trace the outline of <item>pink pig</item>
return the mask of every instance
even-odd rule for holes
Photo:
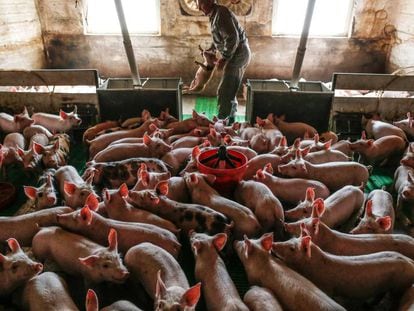
[[[53,133],[62,132],[66,132],[70,130],[74,126],[80,125],[82,120],[78,117],[77,112],[77,106],[75,105],[73,112],[67,113],[62,110],[59,111],[59,116],[51,114],[45,113],[36,113],[31,116],[35,122],[35,124],[43,126]]]
[[[34,120],[30,118],[26,108],[25,106],[23,113],[12,116],[6,113],[1,112],[0,115],[0,130],[6,133],[21,132],[27,127],[33,124]]]

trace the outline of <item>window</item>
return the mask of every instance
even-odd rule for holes
[[[122,5],[129,33],[132,34],[139,34],[158,35],[160,32],[160,0],[122,0]],[[121,29],[115,5],[114,0],[87,0],[87,5],[85,17],[85,29],[87,34],[121,34]]]
[[[354,0],[316,0],[309,32],[310,36],[347,36],[351,19]],[[273,18],[272,31],[273,35],[300,35],[302,31],[303,25],[305,18],[308,0],[274,0]]]

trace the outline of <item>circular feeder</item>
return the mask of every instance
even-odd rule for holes
[[[7,207],[13,203],[16,198],[16,189],[14,185],[10,183],[6,182],[0,182],[0,210],[1,210]]]
[[[232,150],[227,150],[225,146],[220,146],[220,147],[202,152],[197,158],[197,166],[200,172],[206,174],[211,174],[217,176],[213,186],[220,194],[227,196],[231,195],[238,183],[243,177],[247,168],[247,157],[242,153]]]

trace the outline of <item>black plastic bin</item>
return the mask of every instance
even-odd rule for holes
[[[304,122],[309,124],[316,128],[319,132],[326,132],[329,128],[329,122],[332,104],[333,92],[320,82],[315,81],[299,82],[298,86],[298,90],[290,90],[289,85],[289,81],[275,80],[257,80],[247,79],[247,92],[246,119],[254,124],[257,116],[264,118],[271,112],[278,116],[285,115],[286,122]]]
[[[182,119],[182,83],[181,78],[141,78],[142,88],[133,88],[132,79],[122,78],[108,78],[101,87],[97,89],[100,111],[101,121],[110,120],[121,120],[136,116],[140,116],[142,110],[147,108],[153,116],[158,116],[160,112],[168,108],[171,115],[179,119]]]

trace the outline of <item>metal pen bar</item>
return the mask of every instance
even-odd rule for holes
[[[299,77],[306,49],[307,40],[309,35],[309,31],[312,18],[315,4],[316,0],[309,0],[308,4],[304,23],[300,40],[299,46],[297,52],[291,81],[290,85],[290,89],[298,89],[298,85]]]
[[[114,0],[117,12],[118,17],[120,24],[123,37],[123,41],[128,60],[131,72],[133,84],[134,87],[142,87],[141,81],[138,70],[138,66],[136,65],[134,53],[131,42],[126,22],[123,9],[121,0]]]

